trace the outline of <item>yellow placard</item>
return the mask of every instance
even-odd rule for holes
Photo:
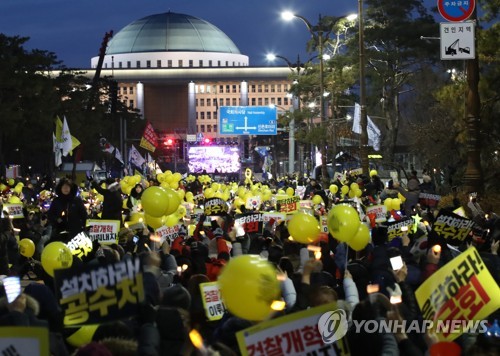
[[[2,355],[32,355],[49,356],[49,333],[48,328],[40,327],[17,327],[9,326],[9,327],[0,327],[0,348],[3,352]]]
[[[483,262],[478,252],[474,247],[470,247],[433,274],[416,290],[415,294],[424,318],[432,322],[432,327],[441,341],[452,341],[459,336],[469,328],[477,329],[485,326],[472,321],[480,321],[495,311],[500,307],[500,289]]]

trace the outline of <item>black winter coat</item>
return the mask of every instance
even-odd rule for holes
[[[84,231],[87,218],[87,212],[82,200],[76,196],[77,188],[75,185],[68,195],[63,195],[60,190],[60,187],[56,188],[57,197],[52,202],[47,214],[49,222],[52,226],[52,235],[51,239],[58,239],[60,233],[64,231],[69,231],[69,239]]]

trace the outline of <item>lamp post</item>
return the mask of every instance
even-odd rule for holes
[[[295,126],[294,111],[299,109],[299,99],[296,95],[292,94],[292,106],[290,110],[289,110],[292,114],[289,124],[289,135],[288,156],[289,160],[288,169],[288,173],[291,174],[295,171]],[[291,63],[286,57],[272,54],[267,54],[267,59],[272,61],[276,58],[279,58],[285,61],[293,74],[294,68],[297,72],[297,76],[301,75],[300,74],[300,69],[303,65],[300,61],[300,59],[298,55],[296,64]]]
[[[320,92],[320,121],[322,124],[325,120],[325,104],[323,92],[324,92],[324,72],[323,51],[324,29],[322,25],[322,18],[320,14],[319,16],[318,25],[314,26],[304,17],[290,12],[282,12],[282,18],[288,21],[294,18],[297,18],[303,21],[314,40],[318,43],[319,70]],[[328,179],[328,176],[326,168],[326,148],[324,142],[320,146],[320,150],[322,158],[322,175],[323,179]]]
[[[314,40],[318,45],[319,69],[320,103],[320,108],[319,112],[321,124],[323,124],[326,120],[325,94],[324,71],[324,60],[327,59],[324,53],[325,38],[329,38],[330,34],[333,30],[336,23],[340,20],[345,19],[351,22],[359,16],[353,14],[332,18],[334,19],[326,18],[323,19],[320,14],[318,25],[314,26],[304,17],[290,12],[284,12],[281,17],[286,20],[290,20],[294,18],[300,19],[306,26]],[[323,179],[326,184],[328,177],[326,166],[327,161],[326,152],[326,142],[322,142],[319,148],[322,156],[321,171]]]
[[[362,171],[363,169],[363,174],[368,174],[369,170],[368,155],[368,143],[367,120],[366,105],[365,66],[365,54],[364,35],[363,12],[363,0],[358,0],[358,15],[359,37],[359,71],[360,79],[359,77],[360,93],[360,124],[361,130],[359,146],[359,152]]]

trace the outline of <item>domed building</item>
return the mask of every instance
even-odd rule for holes
[[[133,22],[122,29],[112,38],[107,49],[104,66],[110,67],[114,65],[120,68],[160,68],[165,67],[169,68],[198,67],[223,67],[248,66],[248,56],[242,55],[231,39],[223,32],[215,26],[204,20],[189,15],[167,12],[146,17]],[[92,69],[97,66],[98,57],[94,57],[91,62]]]
[[[288,96],[290,68],[286,67],[250,67],[248,56],[244,55],[227,35],[211,23],[193,16],[170,12],[145,17],[131,23],[115,34],[109,42],[103,62],[101,76],[113,77],[118,83],[118,98],[128,106],[139,109],[144,119],[150,122],[162,138],[173,136],[185,151],[186,145],[193,144],[193,137],[203,136],[221,144],[238,141],[245,150],[245,156],[250,156],[252,149],[247,137],[233,137],[221,134],[218,116],[218,108],[224,106],[267,106],[274,103],[283,111],[292,107],[292,101]],[[87,75],[93,76],[100,57],[93,57]],[[168,151],[162,156],[166,160],[170,160]],[[141,135],[136,133],[129,133],[128,137]],[[126,147],[122,146],[122,152],[127,153]]]

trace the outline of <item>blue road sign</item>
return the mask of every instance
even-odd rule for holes
[[[443,18],[449,21],[454,22],[460,22],[465,20],[469,18],[472,14],[474,10],[475,6],[475,0],[438,0],[438,9]]]
[[[277,112],[276,107],[260,106],[223,106],[219,108],[219,134],[224,135],[277,135]]]

